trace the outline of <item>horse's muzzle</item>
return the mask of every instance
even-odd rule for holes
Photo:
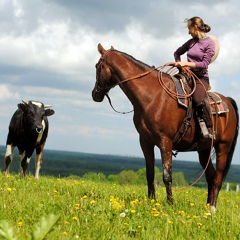
[[[104,98],[105,94],[103,91],[98,91],[96,88],[96,86],[92,91],[92,97],[95,102],[102,102]]]

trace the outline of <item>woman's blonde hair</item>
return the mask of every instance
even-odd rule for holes
[[[184,23],[185,22],[186,22],[189,29],[189,27],[192,27],[197,26],[197,28],[201,31],[206,33],[210,31],[211,29],[211,27],[207,24],[205,24],[203,20],[199,17],[193,17],[190,19],[185,19]]]

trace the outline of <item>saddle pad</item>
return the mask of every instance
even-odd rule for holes
[[[222,100],[220,96],[217,93],[210,91],[208,92],[207,92],[209,100],[211,107],[212,114],[216,114],[216,113],[220,114],[222,113],[229,112],[229,109],[228,109],[226,104]],[[176,78],[172,76],[172,79],[176,86],[176,90],[179,95],[177,98],[179,104],[187,108],[188,108],[189,104],[189,99],[181,96],[187,95],[186,94],[186,92],[184,88],[184,85],[181,79]]]
[[[176,78],[173,76],[172,75],[172,79],[176,86],[176,90],[179,95],[177,96],[178,102],[181,105],[187,108],[188,108],[189,104],[189,98],[181,97],[185,95],[186,95],[186,91],[185,90],[184,85],[181,79]]]

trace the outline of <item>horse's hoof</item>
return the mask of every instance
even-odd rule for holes
[[[215,206],[211,206],[210,208],[212,213],[216,213],[217,210]]]

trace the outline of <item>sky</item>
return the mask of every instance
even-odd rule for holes
[[[160,66],[173,61],[173,52],[186,41],[190,38],[184,19],[199,15],[212,29],[209,34],[215,35],[220,43],[220,52],[218,58],[209,67],[211,85],[215,91],[234,98],[240,105],[240,43],[240,4],[239,0],[205,0],[199,1],[181,0],[159,0],[139,1],[123,0],[119,1],[97,0],[0,0],[0,145],[5,145],[10,120],[19,103],[24,99],[41,101],[45,104],[50,104],[55,111],[54,115],[49,117],[50,127],[49,134],[45,149],[143,157],[138,138],[138,134],[133,124],[132,113],[123,115],[114,112],[106,99],[101,103],[97,103],[92,100],[91,92],[94,86],[96,78],[95,65],[101,56],[96,49],[99,42],[107,50],[112,46],[116,49],[127,53],[149,65]],[[119,111],[132,111],[132,106],[119,87],[115,87],[109,94],[115,108]],[[180,153],[175,159],[197,161],[197,153]],[[240,164],[240,140],[233,158],[233,163]],[[158,148],[155,157],[160,158]]]

